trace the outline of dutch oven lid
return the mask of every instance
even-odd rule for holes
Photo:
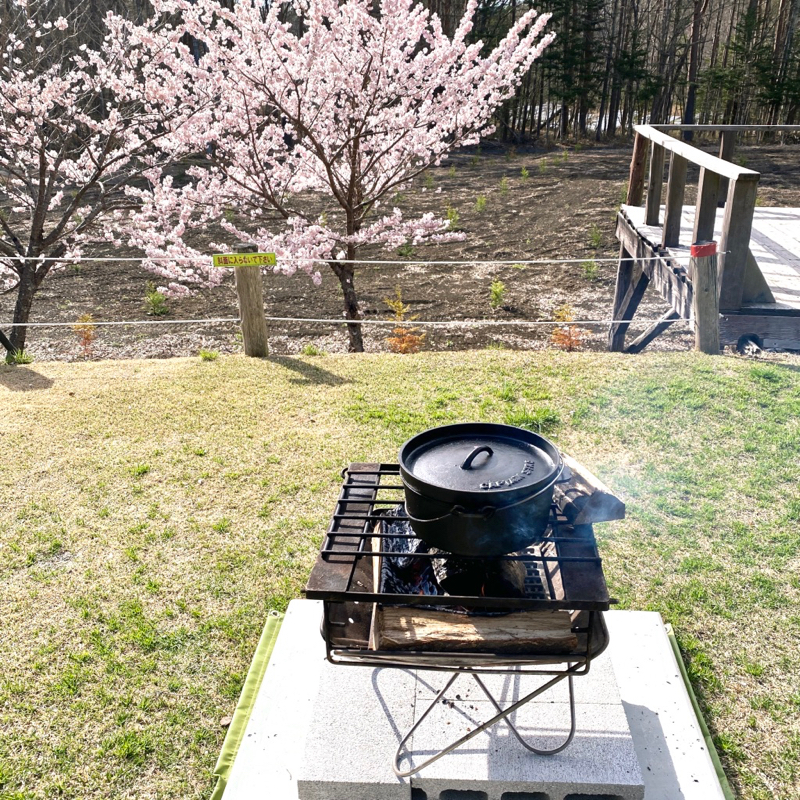
[[[558,449],[542,436],[514,426],[489,423],[466,423],[433,428],[410,439],[400,448],[400,465],[411,478],[421,483],[455,491],[487,493],[540,486],[553,478],[559,460]]]

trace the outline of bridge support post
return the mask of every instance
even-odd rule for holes
[[[693,291],[692,308],[695,330],[695,350],[717,356],[720,352],[719,317],[719,302],[717,272],[717,251],[716,242],[697,242],[691,246],[691,258],[690,271]]]
[[[609,350],[615,352],[623,352],[625,337],[631,320],[637,310],[650,279],[638,263],[637,259],[629,253],[624,245],[621,246],[611,324],[609,332]]]

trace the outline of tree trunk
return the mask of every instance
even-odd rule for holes
[[[723,14],[717,13],[715,32],[713,36],[712,47],[709,61],[707,68],[713,73],[716,67],[719,52]],[[703,113],[702,122],[706,124],[717,124],[720,92],[715,90],[713,93],[714,100],[710,102],[707,96],[706,101],[706,106]]]
[[[615,33],[617,21],[617,16],[618,0],[613,0],[610,23],[610,31],[608,35],[604,74],[599,112],[598,112],[595,136],[596,141],[600,141],[603,129],[604,115],[608,98],[609,84],[611,76],[614,54]]]
[[[542,126],[544,99],[544,88],[545,82],[543,73],[540,78],[537,117],[535,139],[539,138]]]
[[[26,263],[23,269],[23,273],[20,279],[13,319],[15,325],[28,322],[35,294],[38,288],[36,277],[35,268]],[[23,326],[19,327],[13,327],[9,339],[15,351],[20,352],[24,350],[27,336],[27,327]]]
[[[781,0],[773,53],[773,70],[774,80],[779,86],[783,85],[788,74],[793,53],[792,48],[798,10],[798,0]],[[769,120],[770,124],[778,124],[780,117],[780,109],[785,99],[785,88],[780,93],[773,101],[772,113]]]
[[[501,141],[505,142],[509,141],[510,133],[510,125],[509,121],[510,117],[509,100],[501,107],[499,114],[501,131]]]
[[[605,132],[607,136],[614,136],[616,132],[621,99],[622,81],[619,71],[619,67],[622,50],[623,42],[627,37],[626,26],[626,11],[623,4],[620,13],[619,28],[617,32],[613,58],[613,67],[607,120]]]
[[[354,283],[354,267],[346,261],[337,262],[329,262],[330,267],[339,280],[343,295],[345,315],[346,319],[357,320],[361,319]],[[349,352],[364,352],[362,329],[362,324],[349,324],[348,328],[349,338]]]
[[[698,79],[702,17],[706,6],[706,0],[694,0],[691,31],[691,40],[688,63],[688,85],[686,103],[683,118],[683,124],[690,125],[694,123],[696,95],[698,86]],[[693,131],[683,131],[683,139],[690,143],[693,139]]]
[[[587,133],[587,119],[590,108],[590,97],[592,86],[594,59],[594,33],[597,22],[595,14],[596,8],[592,3],[588,3],[585,12],[583,23],[583,48],[581,64],[579,73],[580,91],[578,110],[577,114],[579,135],[585,137]]]

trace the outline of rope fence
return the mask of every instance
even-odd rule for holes
[[[264,316],[266,322],[298,322],[312,324],[408,326],[412,328],[421,326],[434,327],[460,326],[469,327],[501,327],[505,326],[520,327],[547,325],[567,326],[572,325],[608,325],[622,323],[630,324],[632,320],[628,319],[560,320],[450,320],[438,321],[366,319],[348,319],[304,318]],[[189,320],[147,320],[72,322],[8,323],[4,327],[10,328],[17,327],[48,328],[88,326],[178,325],[232,323],[241,324],[241,318],[208,318]],[[637,318],[636,323],[656,323],[658,319]],[[687,317],[675,317],[673,322],[692,321]]]
[[[249,356],[263,356],[268,354],[268,323],[282,324],[286,327],[299,324],[312,325],[353,326],[402,327],[411,331],[428,328],[472,329],[481,328],[558,328],[567,329],[579,326],[630,326],[631,319],[616,319],[615,314],[595,319],[480,319],[410,320],[393,318],[387,319],[351,319],[345,318],[269,316],[264,315],[262,269],[242,265],[234,265],[239,316],[184,319],[144,319],[111,321],[93,320],[11,323],[0,327],[17,328],[70,328],[77,331],[87,328],[149,326],[241,325],[245,354]],[[372,266],[474,267],[481,265],[508,266],[584,264],[588,263],[619,263],[619,257],[587,257],[579,258],[495,259],[426,260],[378,260],[362,259],[345,262],[353,265]],[[61,258],[48,260],[64,263],[142,262],[146,257],[111,257]],[[637,262],[654,262],[691,260],[691,252],[667,253],[636,259]],[[148,259],[160,262],[206,263],[209,256],[163,257]],[[292,264],[328,264],[331,260],[307,258],[279,258],[281,262]],[[638,318],[635,325],[664,325],[664,319],[648,319]],[[668,324],[677,322],[692,323],[693,318],[685,316],[675,316]],[[10,351],[10,341],[0,332],[0,343]],[[256,251],[256,245],[243,245],[238,252]]]
[[[170,320],[138,320],[116,321],[84,321],[78,320],[70,322],[41,322],[9,323],[3,326],[10,328],[19,327],[42,328],[74,327],[121,326],[150,325],[181,325],[196,324],[241,323],[241,318],[213,318]]]

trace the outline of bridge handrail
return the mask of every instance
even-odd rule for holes
[[[675,138],[651,125],[639,125],[634,128],[636,134],[627,197],[627,205],[642,205],[644,190],[645,164],[648,150],[652,150],[650,158],[648,187],[645,205],[645,225],[659,226],[666,151],[670,152],[669,175],[661,244],[664,248],[678,246],[688,163],[694,163],[700,167],[692,242],[713,240],[718,205],[724,205],[725,210],[719,244],[718,281],[721,310],[738,310],[742,304],[756,194],[760,173],[731,163],[735,131],[722,131],[721,157],[705,153],[689,143]]]
[[[655,144],[671,152],[676,153],[690,162],[710,170],[723,177],[735,180],[747,175],[752,179],[757,180],[760,174],[754,171],[734,164],[721,158],[707,153],[695,147],[691,144],[677,139],[650,125],[638,125],[633,127],[637,135],[643,136]]]
[[[800,133],[800,125],[796,124],[792,125],[736,124],[673,124],[651,123],[650,126],[658,130],[685,130],[703,132],[730,132],[753,131],[776,132],[796,132]]]

